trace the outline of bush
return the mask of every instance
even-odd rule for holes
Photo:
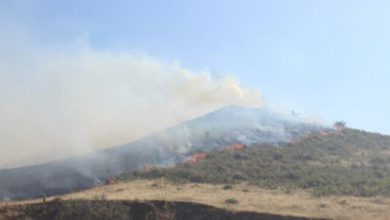
[[[233,186],[231,185],[224,185],[223,190],[229,190],[233,188]]]
[[[229,198],[225,200],[225,203],[228,204],[238,204],[239,202],[237,199],[233,198]]]

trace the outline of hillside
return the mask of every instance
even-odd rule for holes
[[[318,131],[324,128],[313,123],[308,123],[297,117],[283,114],[264,109],[255,109],[230,106],[189,121],[182,123],[177,126],[128,144],[82,156],[40,165],[0,170],[0,199],[16,199],[58,194],[81,190],[97,186],[106,182],[110,177],[139,170],[150,164],[161,167],[172,166],[179,162],[183,162],[186,158],[194,152],[201,151],[209,152],[220,149],[237,142],[250,145],[267,143],[272,144],[285,143],[307,132]]]
[[[95,215],[103,212],[114,214],[129,207],[115,207],[125,201],[130,201],[126,204],[138,202],[149,206],[150,202],[157,200],[175,203],[180,202],[195,204],[194,209],[198,211],[196,203],[219,208],[228,213],[246,212],[255,213],[268,213],[268,216],[288,216],[312,218],[321,218],[339,220],[365,220],[369,219],[382,220],[387,220],[390,215],[390,197],[385,198],[380,196],[374,197],[339,196],[314,197],[305,190],[298,190],[265,189],[249,183],[231,184],[233,185],[221,184],[193,183],[180,183],[163,179],[155,179],[151,180],[143,180],[123,181],[113,184],[101,186],[82,191],[64,195],[45,198],[48,209],[46,214],[52,213],[50,201],[63,201],[64,207],[60,203],[55,213],[67,214],[70,210],[74,213],[85,213],[84,217],[88,216],[88,211],[93,210],[94,206],[90,207],[90,203],[107,204],[94,211]],[[43,212],[42,198],[34,200],[5,202],[0,202],[0,213],[11,215],[13,210],[21,210],[23,214],[26,207],[31,207],[30,212],[34,211],[38,214]],[[211,214],[206,210],[201,210],[205,214]],[[68,204],[80,204],[77,206],[73,206]],[[9,211],[4,213],[7,206]],[[198,216],[195,211],[194,216]]]
[[[255,144],[241,150],[222,150],[207,154],[206,158],[194,164],[181,164],[171,168],[163,169],[157,168],[122,176],[123,179],[152,178],[166,178],[178,182],[188,181],[192,182],[219,183],[232,184],[242,182],[246,182],[266,188],[283,188],[287,190],[295,188],[308,189],[318,196],[327,195],[340,195],[373,196],[377,195],[390,196],[390,137],[351,129],[345,129],[341,131],[315,133],[301,137],[287,144],[273,145]]]
[[[160,219],[176,217],[180,219],[188,219],[188,212],[196,219],[208,218],[212,216],[217,219],[306,219],[318,218],[356,220],[374,219],[387,220],[389,215],[390,197],[390,137],[383,135],[345,128],[338,130],[327,129],[307,132],[286,142],[261,144],[234,144],[229,147],[206,151],[205,156],[193,161],[194,155],[204,155],[197,150],[190,154],[187,160],[172,167],[165,168],[149,165],[138,171],[122,175],[111,183],[86,190],[54,197],[45,197],[46,203],[42,203],[42,198],[31,201],[0,203],[0,216],[6,219],[19,219],[14,216],[28,217],[32,219],[65,219],[69,216],[80,216],[84,219],[108,216],[110,219],[132,218],[134,214],[147,215],[152,219]],[[169,204],[162,207],[158,204]],[[145,209],[139,210],[139,206]]]
[[[149,202],[131,201],[125,201],[81,200],[67,201],[55,200],[47,203],[33,204],[3,208],[0,207],[0,220],[54,220],[82,219],[85,220],[105,220],[109,219],[116,220],[155,220],[170,220],[174,219],[197,220],[206,220],[210,219],[217,220],[309,220],[327,220],[324,218],[314,218],[287,216],[252,212],[234,212],[205,205],[188,202],[147,201]]]

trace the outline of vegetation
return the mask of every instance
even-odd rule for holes
[[[11,207],[0,207],[0,220],[67,220],[71,219],[78,220],[133,220],[137,220],[141,219],[148,220],[204,220],[208,219],[225,220],[238,220],[242,219],[253,220],[265,219],[286,220],[308,220],[313,218],[286,216],[271,214],[267,214],[251,212],[232,212],[210,206],[193,203],[183,202],[150,201],[146,202],[113,201],[91,200],[73,200],[67,201],[57,200],[53,202],[13,206]],[[238,200],[230,199],[228,204],[237,204]]]
[[[224,185],[223,189],[226,190],[234,189],[233,188],[233,186],[231,185]]]
[[[3,218],[11,220],[14,219],[31,219],[33,216],[33,219],[56,219],[60,220],[75,219],[94,220],[113,219],[123,220],[128,219],[133,219],[127,214],[130,212],[130,208],[127,206],[119,203],[115,203],[105,202],[100,200],[90,201],[66,201],[56,200],[49,203],[45,203],[34,205],[34,204],[23,206],[25,207],[19,207],[19,209],[12,208],[4,209],[0,210],[0,213]]]
[[[225,202],[227,204],[238,204],[239,202],[237,199],[233,198],[228,198],[230,199],[226,199]]]
[[[130,178],[145,178],[150,179],[164,177],[174,181],[183,182],[183,181],[211,183],[232,184],[245,181],[263,187],[273,189],[282,187],[287,189],[296,188],[310,189],[315,196],[334,195],[345,195],[368,196],[381,195],[390,196],[390,137],[351,129],[346,129],[328,134],[314,134],[297,140],[293,143],[275,146],[271,145],[254,145],[240,151],[219,151],[209,154],[206,160],[201,161],[194,165],[190,166],[183,164],[167,169],[154,169],[148,172],[136,172]],[[121,178],[129,178],[128,175]]]

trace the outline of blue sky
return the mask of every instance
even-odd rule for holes
[[[209,70],[217,75],[228,73],[233,75],[245,85],[261,90],[268,103],[307,114],[315,114],[329,121],[345,120],[350,126],[390,134],[390,103],[387,98],[390,94],[390,1],[329,1],[221,1],[178,1],[86,1],[78,0],[56,1],[10,1],[5,0],[0,2],[0,24],[3,34],[11,38],[22,38],[26,34],[33,45],[49,45],[81,38],[88,39],[90,46],[98,50],[135,51],[165,60],[179,60],[182,65],[194,71]]]

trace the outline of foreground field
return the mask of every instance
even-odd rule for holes
[[[16,206],[0,207],[0,220],[93,220],[211,220],[303,220],[330,220],[322,218],[313,218],[289,216],[274,214],[243,211],[233,211],[197,203],[185,202],[176,202],[152,200],[153,201],[137,201],[115,200],[57,200],[59,199],[48,202],[27,204]]]
[[[60,198],[64,200],[135,200],[144,201],[155,200],[176,201],[200,203],[234,211],[250,211],[275,214],[312,217],[327,218],[341,220],[369,219],[386,220],[390,219],[390,198],[376,197],[365,198],[348,196],[314,197],[309,192],[301,191],[284,192],[281,190],[268,190],[243,183],[236,185],[208,184],[197,184],[193,183],[179,184],[162,179],[155,180],[138,180],[99,187],[81,192],[64,195],[56,198]],[[41,202],[43,199],[37,200],[9,203],[9,205],[25,203]],[[48,201],[55,198],[47,198]]]

